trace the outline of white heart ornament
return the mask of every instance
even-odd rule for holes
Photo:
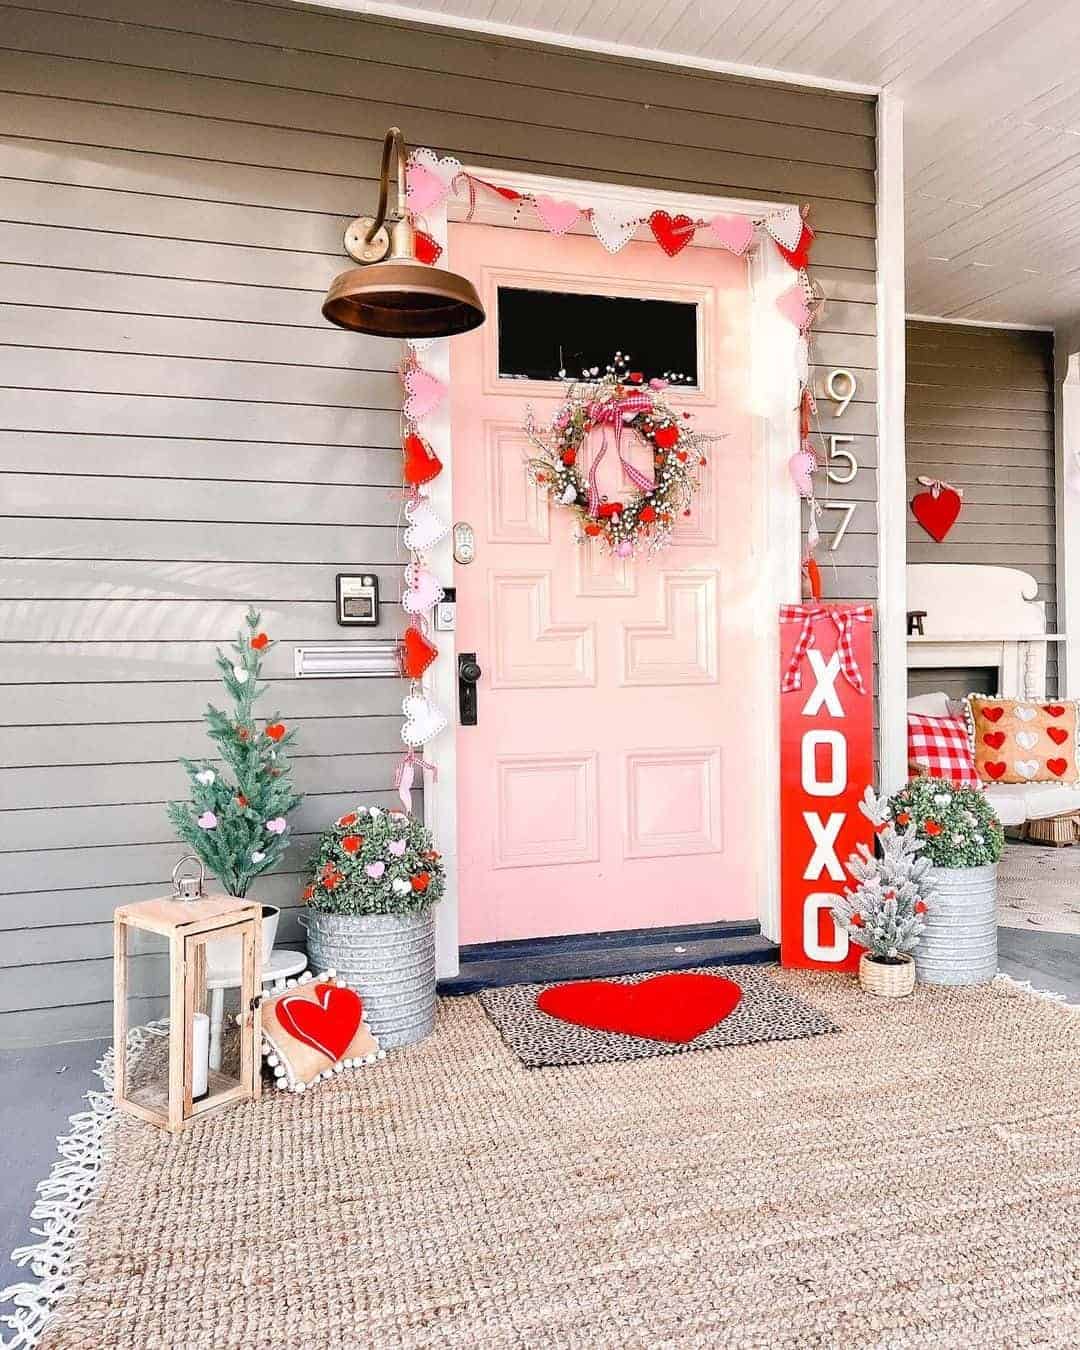
[[[794,251],[801,240],[804,224],[802,215],[798,206],[793,205],[767,217],[764,222],[765,228],[776,241],[789,251]]]
[[[1016,733],[1015,738],[1017,745],[1023,750],[1030,750],[1034,748],[1038,741],[1038,734],[1033,732],[1022,731]]]
[[[414,747],[423,745],[436,736],[447,726],[447,718],[438,707],[423,695],[414,693],[403,700],[402,709],[406,720],[401,729],[402,740],[407,744]]]
[[[391,883],[393,892],[399,896],[407,895],[412,889],[410,880],[402,878],[394,878]]]
[[[241,685],[246,684],[249,678],[249,672],[242,667],[234,666],[233,673],[237,683]]]
[[[578,491],[576,487],[573,483],[569,483],[559,498],[560,502],[565,505],[572,505],[577,499]]]
[[[1016,773],[1025,779],[1033,779],[1038,771],[1038,760],[1030,759],[1032,760],[1015,761],[1013,766]]]
[[[427,501],[422,499],[405,505],[405,514],[409,523],[403,534],[403,540],[406,548],[415,551],[422,551],[432,546],[448,534],[450,527],[441,520]]]
[[[638,226],[637,218],[626,219],[623,213],[603,208],[593,208],[591,222],[595,235],[609,253],[616,254],[634,235]]]
[[[406,589],[402,597],[402,606],[410,614],[419,614],[429,612],[444,596],[443,589],[436,578],[431,572],[415,563],[409,563],[405,569],[405,581]]]
[[[216,779],[216,775],[213,770],[208,769],[197,772],[196,778],[199,783],[206,786],[212,785]]]
[[[1025,722],[1029,722],[1035,719],[1037,715],[1037,710],[1028,706],[1022,706],[1015,709],[1015,714],[1018,719]]]

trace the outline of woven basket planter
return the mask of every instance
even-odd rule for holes
[[[930,896],[925,929],[914,954],[919,982],[952,986],[987,983],[995,977],[997,970],[997,863],[980,866],[952,868],[933,867],[927,875],[935,887]]]
[[[363,1000],[365,1020],[385,1050],[422,1041],[433,1030],[436,1008],[435,933],[433,912],[430,908],[419,913],[364,915],[328,914],[313,910],[305,917],[309,958],[314,970],[334,969],[343,983],[356,990]]]
[[[896,998],[908,995],[914,990],[916,970],[913,958],[909,955],[901,955],[894,964],[874,960],[868,952],[864,952],[860,959],[858,970],[859,983],[864,991],[881,997]]]

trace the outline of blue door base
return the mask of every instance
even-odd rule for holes
[[[482,988],[521,983],[542,983],[653,971],[667,971],[706,966],[767,963],[778,959],[778,948],[761,935],[758,923],[742,921],[571,935],[469,945],[461,948],[459,975],[438,982],[441,995],[471,994]]]

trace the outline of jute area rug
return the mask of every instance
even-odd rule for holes
[[[1050,931],[1080,935],[1080,846],[1057,847],[1011,842],[1006,847],[999,866],[998,891],[998,922],[1000,926],[1037,931]]]
[[[327,1347],[959,1347],[1080,1345],[1080,1016],[1007,983],[962,991],[922,988],[896,1003],[862,994],[850,978],[777,973],[780,984],[834,1020],[840,1034],[618,1063],[529,1070],[520,1065],[474,999],[445,1000],[430,1040],[300,1097],[279,1093],[207,1120],[178,1140],[124,1118],[109,1122],[103,1179],[78,1231],[76,1269],[42,1344],[56,1350],[323,1350]]]

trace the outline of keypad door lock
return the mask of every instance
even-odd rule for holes
[[[458,654],[459,704],[459,718],[461,726],[476,726],[478,719],[477,682],[483,673],[476,660],[476,654],[467,652]]]

